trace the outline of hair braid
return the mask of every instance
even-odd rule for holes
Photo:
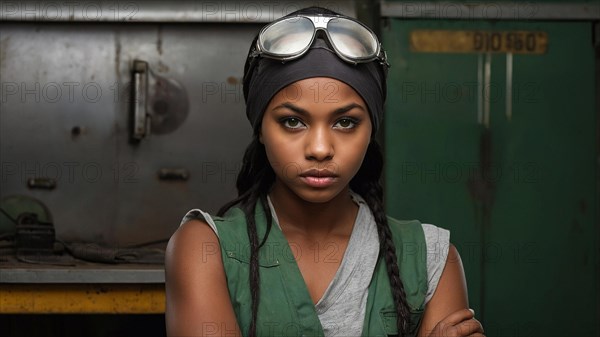
[[[383,167],[383,156],[378,142],[372,141],[368,149],[362,165],[359,171],[350,184],[352,189],[363,197],[373,214],[377,227],[380,244],[380,254],[383,254],[387,268],[387,272],[392,290],[392,294],[398,316],[397,327],[400,335],[405,335],[408,329],[409,317],[409,309],[403,284],[399,273],[399,269],[395,246],[384,209],[383,196],[383,189],[379,181]]]
[[[249,337],[256,337],[256,331],[258,307],[260,300],[260,277],[258,259],[258,253],[260,248],[264,245],[272,227],[272,219],[268,204],[266,197],[268,191],[274,179],[274,174],[267,160],[264,147],[255,136],[247,149],[244,155],[242,168],[235,183],[238,190],[238,197],[225,205],[218,211],[217,215],[222,216],[232,207],[238,204],[244,213],[247,224],[247,231],[250,244],[250,262],[249,279],[251,294],[251,321],[248,333]],[[255,212],[256,204],[260,201],[263,207],[267,221],[267,230],[260,244],[259,243],[255,217]]]
[[[260,277],[258,269],[258,259],[257,255],[258,251],[258,237],[255,220],[254,216],[249,216],[249,214],[254,214],[252,204],[241,205],[245,214],[247,225],[247,231],[250,243],[250,252],[249,279],[251,294],[251,306],[252,318],[249,330],[249,336],[256,337],[256,316],[258,309],[260,290],[260,282],[259,284]],[[253,204],[256,204],[256,197],[253,195]]]

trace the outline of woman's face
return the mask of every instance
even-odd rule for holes
[[[310,202],[327,202],[344,190],[360,168],[370,141],[372,129],[370,118],[366,104],[358,93],[345,83],[331,78],[320,77],[306,79],[293,83],[277,93],[267,106],[262,122],[260,141],[264,144],[267,156],[276,176],[275,184],[280,184],[304,200]]]

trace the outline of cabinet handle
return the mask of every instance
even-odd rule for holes
[[[149,134],[150,118],[147,112],[148,80],[148,63],[144,61],[135,60],[133,64],[133,76],[132,85],[133,89],[132,96],[133,96],[132,103],[132,129],[131,138],[134,142],[138,142]]]

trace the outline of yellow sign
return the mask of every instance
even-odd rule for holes
[[[548,37],[546,32],[533,31],[481,31],[475,30],[471,31],[461,30],[414,30],[410,32],[410,50],[414,52],[445,53],[488,53],[541,54],[546,53],[548,42]]]

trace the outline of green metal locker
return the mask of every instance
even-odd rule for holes
[[[416,219],[450,229],[452,242],[460,252],[467,278],[470,303],[489,336],[598,336],[598,162],[595,61],[591,22],[439,20],[387,18],[383,21],[382,32],[384,45],[391,63],[385,128],[386,168],[386,207],[392,216],[405,219]],[[481,52],[425,52],[415,47],[415,37],[427,35],[427,31],[461,31],[490,33],[531,32],[545,34],[547,44],[543,53]]]

